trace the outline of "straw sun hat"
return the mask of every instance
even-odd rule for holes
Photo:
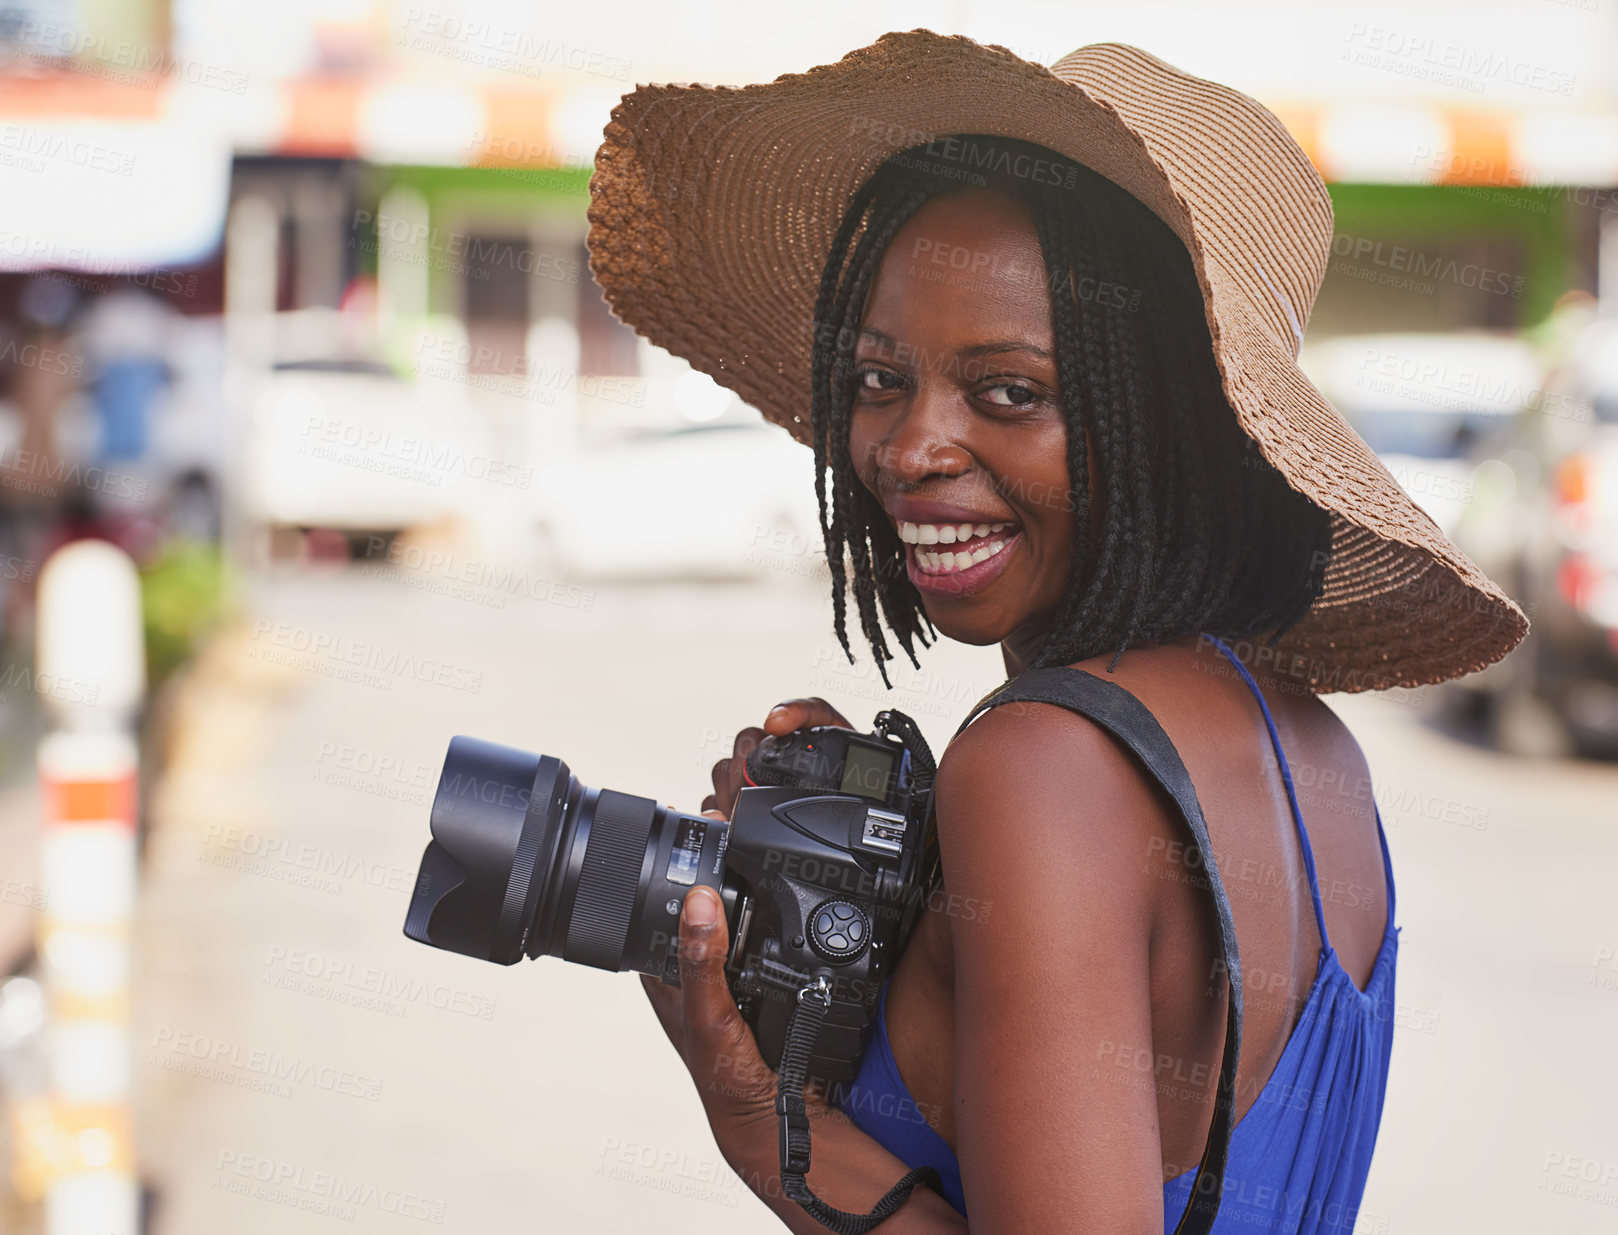
[[[1277,670],[1317,693],[1439,683],[1503,658],[1528,631],[1524,613],[1442,534],[1295,364],[1307,318],[1328,263],[1333,211],[1324,183],[1278,119],[1252,99],[1119,43],[1083,46],[1047,69],[998,46],[916,29],[887,35],[829,65],[750,86],[644,85],[623,97],[605,130],[590,186],[589,264],[615,314],[639,333],[686,360],[808,444],[813,315],[819,278],[836,228],[859,185],[896,151],[961,132],[1029,140],[1095,170],[1137,197],[1180,237],[1192,257],[1225,394],[1243,429],[1292,486],[1331,514],[1332,554],[1320,598],[1273,650]]]

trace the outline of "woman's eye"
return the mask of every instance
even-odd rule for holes
[[[889,370],[872,368],[857,369],[854,375],[857,387],[862,390],[873,391],[888,391],[900,389],[904,386],[904,379],[901,375]]]
[[[1012,383],[1004,383],[984,388],[983,395],[988,402],[998,405],[1015,407],[1025,405],[1039,399],[1039,393],[1029,386]],[[993,397],[1003,392],[1004,398]]]

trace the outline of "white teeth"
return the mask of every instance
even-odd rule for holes
[[[996,539],[986,545],[980,546],[973,552],[962,551],[951,553],[941,553],[919,549],[915,550],[915,559],[922,570],[930,574],[942,574],[955,573],[993,557],[1004,549],[1007,541]]]
[[[1013,526],[1010,522],[948,525],[932,524],[918,524],[901,521],[898,526],[900,538],[904,543],[929,545],[960,543],[1003,531]]]

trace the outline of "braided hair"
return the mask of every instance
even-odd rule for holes
[[[1191,258],[1176,235],[1132,195],[1097,173],[1034,144],[984,135],[960,135],[948,148],[1036,158],[1067,172],[1060,178],[994,176],[992,182],[1024,203],[1033,217],[1049,281],[1058,387],[1065,420],[1074,548],[1069,583],[1052,628],[1029,667],[1070,663],[1153,639],[1163,643],[1200,631],[1232,639],[1271,632],[1271,644],[1301,618],[1321,592],[1331,544],[1329,514],[1292,488],[1243,431],[1223,392]],[[855,390],[854,350],[868,293],[887,247],[899,230],[927,203],[962,185],[959,169],[936,157],[937,145],[913,147],[889,157],[857,191],[835,232],[816,298],[811,403],[817,498],[831,577],[835,632],[851,664],[846,595],[850,567],[858,619],[886,685],[889,650],[881,619],[919,670],[915,644],[928,645],[937,634],[905,569],[905,548],[875,496],[858,480],[847,444]],[[1099,527],[1092,546],[1087,454],[1092,444],[1102,496]],[[1127,298],[1082,293],[1106,284],[1133,291]]]

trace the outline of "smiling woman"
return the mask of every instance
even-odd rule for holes
[[[871,1026],[849,1088],[808,1103],[814,1160],[776,1106],[776,1084],[724,984],[723,956],[747,927],[698,889],[683,902],[681,987],[646,989],[693,1079],[724,1157],[792,1230],[961,1232],[1145,1232],[1349,1235],[1367,1179],[1388,1080],[1397,943],[1392,862],[1372,796],[1317,791],[1372,783],[1357,742],[1318,694],[1442,681],[1504,657],[1527,629],[1522,613],[1437,531],[1295,364],[1331,246],[1326,186],[1276,117],[1248,98],[1116,43],[1080,48],[1047,70],[992,45],[916,31],[890,35],[834,64],[753,87],[641,86],[615,108],[592,182],[591,265],[616,313],[812,446],[838,638],[850,657],[847,591],[878,666],[939,636],[1001,649],[1009,680],[970,711],[938,763],[932,802],[940,876],[867,1008]],[[714,766],[712,808],[728,815],[744,780],[744,757],[766,735],[847,721],[823,699],[780,704]],[[791,982],[837,979],[833,963]]]
[[[842,594],[844,546],[852,563],[859,620],[879,665],[892,656],[878,621],[878,606],[908,655],[936,629],[964,643],[1005,645],[1008,671],[1073,661],[1149,639],[1170,640],[1201,631],[1234,638],[1289,629],[1319,595],[1332,542],[1327,513],[1292,488],[1242,431],[1224,396],[1192,266],[1181,242],[1138,201],[1102,177],[1038,146],[985,135],[959,135],[892,156],[852,200],[822,274],[814,358],[814,417],[818,470],[833,480],[827,534],[839,637],[848,648]],[[1060,184],[1007,173],[967,188],[952,174],[977,151],[1008,155],[1004,165],[1066,166],[1071,174]],[[917,500],[947,487],[952,502]]]

